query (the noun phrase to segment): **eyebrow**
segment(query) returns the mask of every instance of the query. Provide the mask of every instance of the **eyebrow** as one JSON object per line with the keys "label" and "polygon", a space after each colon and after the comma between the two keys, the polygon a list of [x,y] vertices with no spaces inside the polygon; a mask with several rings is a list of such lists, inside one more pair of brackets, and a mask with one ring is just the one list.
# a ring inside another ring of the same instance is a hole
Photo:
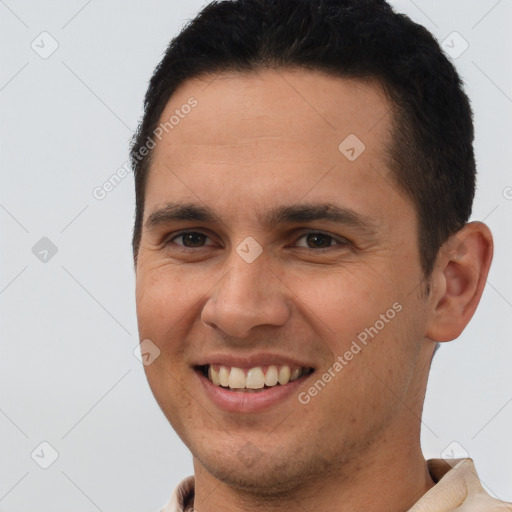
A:
{"label": "eyebrow", "polygon": [[[259,219],[262,226],[269,230],[281,224],[307,222],[322,220],[345,225],[355,228],[368,235],[373,235],[377,231],[378,223],[373,219],[348,208],[328,203],[311,203],[307,204],[297,204],[275,207],[268,212],[265,217]],[[192,203],[168,203],[156,210],[149,215],[144,225],[146,230],[151,230],[157,227],[179,221],[191,221],[222,224],[223,222],[217,214],[209,207]]]}

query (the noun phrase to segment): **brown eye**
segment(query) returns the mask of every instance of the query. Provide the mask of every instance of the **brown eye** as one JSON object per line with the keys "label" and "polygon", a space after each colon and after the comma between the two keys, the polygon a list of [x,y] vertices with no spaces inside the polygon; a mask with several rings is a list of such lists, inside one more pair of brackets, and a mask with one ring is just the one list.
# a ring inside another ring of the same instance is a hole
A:
{"label": "brown eye", "polygon": [[185,247],[190,248],[203,247],[205,240],[209,238],[208,236],[202,233],[198,232],[185,232],[175,236],[168,241],[175,243],[174,240],[181,240],[182,243],[177,243],[177,245],[182,245]]}
{"label": "brown eye", "polygon": [[313,245],[313,247],[316,248],[320,247],[321,248],[329,247],[331,245],[332,237],[322,234],[309,234],[306,238],[308,243],[314,244]]}
{"label": "brown eye", "polygon": [[342,239],[338,240],[331,236],[327,234],[320,232],[311,232],[302,236],[299,240],[305,239],[305,244],[298,244],[299,246],[308,248],[313,249],[325,249],[330,247],[333,245],[346,245],[348,242]]}

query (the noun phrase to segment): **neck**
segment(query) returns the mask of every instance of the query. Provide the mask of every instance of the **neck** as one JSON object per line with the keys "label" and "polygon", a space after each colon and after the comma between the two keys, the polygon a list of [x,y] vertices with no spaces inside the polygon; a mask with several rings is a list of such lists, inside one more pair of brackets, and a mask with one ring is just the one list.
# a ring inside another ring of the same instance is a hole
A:
{"label": "neck", "polygon": [[419,443],[404,443],[400,436],[393,436],[401,442],[378,451],[373,447],[363,459],[355,462],[352,468],[344,468],[342,472],[334,472],[317,476],[287,494],[271,499],[235,489],[216,479],[198,461],[194,460],[195,475],[196,479],[194,509],[198,512],[212,512],[220,510],[224,512],[273,512],[296,509],[306,512],[322,510],[322,512],[352,512],[356,510],[364,510],[368,512],[404,512],[410,508],[431,488],[435,485],[428,471]]}

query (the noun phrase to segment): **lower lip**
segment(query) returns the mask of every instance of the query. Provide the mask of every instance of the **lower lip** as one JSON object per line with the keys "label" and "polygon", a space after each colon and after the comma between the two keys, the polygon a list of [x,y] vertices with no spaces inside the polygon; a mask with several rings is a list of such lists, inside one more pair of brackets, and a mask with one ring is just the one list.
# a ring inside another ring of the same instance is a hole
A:
{"label": "lower lip", "polygon": [[231,391],[215,385],[199,371],[195,371],[208,396],[216,405],[225,410],[231,412],[256,412],[268,409],[282,402],[292,395],[297,394],[298,389],[313,373],[284,385],[278,385],[255,392],[247,392]]}

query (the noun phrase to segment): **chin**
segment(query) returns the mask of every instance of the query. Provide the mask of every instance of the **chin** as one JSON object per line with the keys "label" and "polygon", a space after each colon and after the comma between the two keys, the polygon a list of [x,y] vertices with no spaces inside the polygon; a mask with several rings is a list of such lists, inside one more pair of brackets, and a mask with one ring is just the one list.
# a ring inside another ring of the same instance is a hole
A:
{"label": "chin", "polygon": [[197,452],[193,453],[196,463],[200,464],[205,471],[226,485],[243,493],[267,499],[280,498],[293,493],[324,471],[333,462],[321,458],[315,453],[305,453],[301,450],[295,450],[295,455],[287,454],[282,444],[279,450],[275,447],[267,453],[261,451],[248,440],[241,448],[236,451],[221,450],[213,452],[205,452],[204,447]]}
{"label": "chin", "polygon": [[231,464],[230,469],[219,465],[218,461],[213,465],[204,465],[205,469],[217,479],[230,487],[247,494],[267,498],[280,497],[294,492],[296,488],[302,486],[307,477],[303,471],[296,471],[299,469],[288,463],[287,466],[270,464],[267,462],[261,462],[253,467],[248,467],[243,464],[237,463]]}

